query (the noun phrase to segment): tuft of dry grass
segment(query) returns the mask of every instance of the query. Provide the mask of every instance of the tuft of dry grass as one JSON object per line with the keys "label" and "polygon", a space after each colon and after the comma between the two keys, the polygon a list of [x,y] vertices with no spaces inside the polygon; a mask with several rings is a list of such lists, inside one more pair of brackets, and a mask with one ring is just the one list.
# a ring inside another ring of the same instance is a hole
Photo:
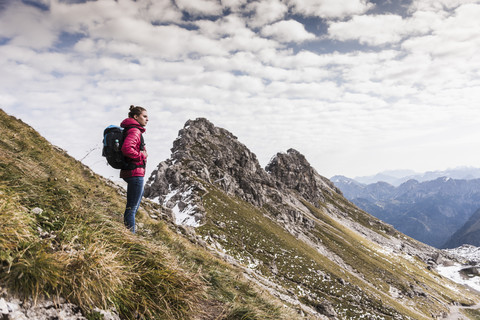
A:
{"label": "tuft of dry grass", "polygon": [[[62,296],[81,307],[87,313],[98,307],[105,309],[115,307],[125,318],[133,318],[137,316],[154,319],[190,319],[204,290],[197,276],[191,274],[175,265],[175,258],[170,255],[160,246],[154,246],[132,235],[121,226],[116,226],[116,230],[111,230],[112,226],[106,223],[91,230],[81,230],[83,238],[90,238],[89,242],[80,241],[79,231],[74,232],[75,236],[67,242],[57,242],[57,237],[47,237],[55,233],[53,229],[44,239],[38,234],[39,224],[31,213],[2,191],[0,195],[0,227],[2,231],[0,238],[0,281],[12,291],[25,298],[31,297],[35,300],[42,297],[53,297]],[[62,230],[66,233],[76,230],[66,227]],[[68,235],[64,234],[62,238],[67,239]]]}
{"label": "tuft of dry grass", "polygon": [[28,215],[25,208],[21,207],[13,196],[6,194],[6,187],[0,187],[0,226],[2,227],[0,241],[0,257],[7,261],[11,260],[9,254],[11,250],[22,244],[22,241],[28,239],[32,232],[31,227],[33,219],[30,215]]}
{"label": "tuft of dry grass", "polygon": [[69,281],[64,289],[68,299],[72,301],[76,301],[80,307],[92,309],[99,306],[106,308],[112,303],[111,299],[127,280],[130,275],[128,271],[120,259],[117,259],[118,253],[104,242],[91,243],[85,248],[68,252],[61,252],[59,259],[65,262],[64,269]]}

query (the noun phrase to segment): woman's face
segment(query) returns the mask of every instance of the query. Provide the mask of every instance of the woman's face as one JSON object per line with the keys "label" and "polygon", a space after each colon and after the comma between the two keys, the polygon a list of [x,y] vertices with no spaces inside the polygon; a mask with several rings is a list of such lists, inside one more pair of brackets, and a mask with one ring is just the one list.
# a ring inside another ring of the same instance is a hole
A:
{"label": "woman's face", "polygon": [[134,115],[134,119],[138,121],[137,122],[142,126],[145,127],[147,124],[148,120],[148,116],[147,111],[141,111],[143,112],[139,115]]}

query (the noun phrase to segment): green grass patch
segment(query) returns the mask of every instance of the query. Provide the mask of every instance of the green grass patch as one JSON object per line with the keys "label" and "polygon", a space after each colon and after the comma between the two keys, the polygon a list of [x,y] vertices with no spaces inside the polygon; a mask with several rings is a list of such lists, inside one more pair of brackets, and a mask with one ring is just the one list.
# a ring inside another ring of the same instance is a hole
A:
{"label": "green grass patch", "polygon": [[475,319],[480,319],[480,309],[463,309],[462,312],[463,313],[470,319],[474,320]]}
{"label": "green grass patch", "polygon": [[[439,301],[446,303],[453,301],[471,301],[467,296],[463,297],[456,292],[439,285],[434,272],[427,270],[426,265],[414,257],[390,255],[381,248],[345,226],[326,213],[325,207],[319,209],[307,203],[303,203],[314,217],[317,226],[309,231],[311,239],[334,255],[341,265],[345,263],[346,269],[341,267],[315,249],[312,245],[300,240],[273,220],[279,213],[275,208],[267,206],[263,209],[257,208],[237,198],[230,197],[220,190],[208,184],[203,184],[207,191],[203,196],[203,205],[207,212],[207,223],[197,230],[207,242],[219,246],[245,266],[249,266],[297,295],[301,301],[315,309],[322,310],[317,301],[329,301],[336,311],[338,316],[343,319],[356,319],[362,314],[369,314],[374,319],[428,319],[432,313],[441,314],[446,309]],[[391,289],[400,292],[401,299],[392,297]],[[422,289],[435,299],[426,299],[422,294]],[[379,228],[378,233],[386,233]]]}
{"label": "green grass patch", "polygon": [[231,255],[245,265],[249,265],[267,277],[276,281],[284,287],[293,291],[300,297],[304,295],[315,298],[303,299],[307,303],[315,307],[315,301],[327,300],[332,302],[339,313],[347,318],[354,318],[353,314],[358,315],[357,311],[369,312],[373,314],[381,314],[392,317],[399,315],[393,308],[383,305],[381,300],[364,293],[359,286],[360,282],[348,272],[317,252],[310,246],[296,238],[268,217],[267,212],[252,206],[238,199],[232,199],[219,190],[208,186],[208,191],[203,198],[203,204],[207,212],[207,223],[198,230],[207,241],[217,242]]}

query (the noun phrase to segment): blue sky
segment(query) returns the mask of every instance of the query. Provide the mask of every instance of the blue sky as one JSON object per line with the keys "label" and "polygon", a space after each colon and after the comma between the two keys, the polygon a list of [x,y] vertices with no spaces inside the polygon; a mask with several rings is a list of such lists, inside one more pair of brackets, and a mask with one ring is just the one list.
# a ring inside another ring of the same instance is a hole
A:
{"label": "blue sky", "polygon": [[51,142],[107,177],[118,177],[118,172],[106,166],[100,150],[103,129],[110,124],[118,124],[127,116],[129,104],[147,107],[150,118],[145,137],[149,154],[148,172],[169,157],[173,141],[187,120],[204,117],[235,134],[259,159],[263,167],[274,154],[294,148],[303,153],[319,173],[327,177],[340,174],[352,177],[373,174],[384,170],[407,169],[418,171],[439,170],[459,166],[480,166],[480,1],[456,0],[369,1],[363,0],[274,0],[258,1],[236,0],[113,0],[90,1],[27,0],[21,1],[0,1],[0,108],[30,124]]}

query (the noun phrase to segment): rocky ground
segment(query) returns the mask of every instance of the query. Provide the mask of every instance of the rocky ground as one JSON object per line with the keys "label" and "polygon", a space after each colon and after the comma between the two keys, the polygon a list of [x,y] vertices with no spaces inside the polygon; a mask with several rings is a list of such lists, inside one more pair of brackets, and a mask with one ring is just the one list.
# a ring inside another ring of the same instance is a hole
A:
{"label": "rocky ground", "polygon": [[[38,320],[88,320],[81,312],[79,307],[73,304],[65,302],[63,299],[53,300],[45,300],[43,299],[35,301],[31,299],[25,300],[18,299],[7,293],[6,289],[0,288],[0,320],[27,320],[31,319]],[[113,312],[101,310],[95,310],[100,315],[102,315],[104,320],[119,320],[120,318]]]}

